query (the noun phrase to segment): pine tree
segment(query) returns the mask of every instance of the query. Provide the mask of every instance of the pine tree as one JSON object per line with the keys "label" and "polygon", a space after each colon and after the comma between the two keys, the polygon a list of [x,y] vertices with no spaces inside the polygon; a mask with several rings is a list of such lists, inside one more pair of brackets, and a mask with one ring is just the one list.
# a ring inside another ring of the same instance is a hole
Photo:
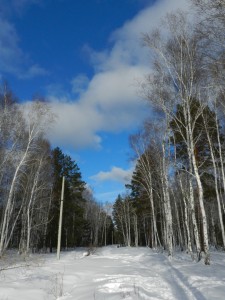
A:
{"label": "pine tree", "polygon": [[81,244],[82,239],[82,235],[86,222],[84,218],[84,207],[85,201],[82,195],[85,187],[85,184],[81,177],[81,174],[77,164],[72,160],[70,156],[64,154],[61,149],[58,147],[52,150],[53,185],[52,196],[52,204],[49,221],[50,221],[48,233],[48,243],[51,249],[56,246],[57,240],[58,227],[59,213],[61,189],[62,181],[62,177],[65,176],[64,205],[63,214],[62,237],[62,247],[73,247]]}

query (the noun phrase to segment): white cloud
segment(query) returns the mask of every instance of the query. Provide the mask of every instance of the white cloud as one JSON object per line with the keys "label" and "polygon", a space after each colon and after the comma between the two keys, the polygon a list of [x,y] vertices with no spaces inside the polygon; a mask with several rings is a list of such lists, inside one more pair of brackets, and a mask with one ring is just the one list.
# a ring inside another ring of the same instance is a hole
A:
{"label": "white cloud", "polygon": [[101,139],[98,133],[101,131],[116,132],[127,129],[139,124],[146,113],[146,104],[136,96],[136,88],[133,84],[136,78],[141,77],[144,71],[143,68],[135,67],[128,67],[96,74],[90,82],[86,91],[82,93],[81,98],[75,102],[70,98],[66,97],[57,98],[50,95],[48,99],[51,101],[52,109],[58,117],[58,121],[50,133],[50,137],[53,143],[58,145],[71,146],[77,148],[87,147],[88,146],[98,148],[101,144]]}
{"label": "white cloud", "polygon": [[52,97],[51,100],[54,113],[58,116],[57,122],[56,124],[50,133],[50,137],[52,142],[57,145],[68,147],[72,145],[73,147],[78,148],[87,147],[85,146],[91,145],[97,148],[100,146],[101,141],[100,137],[95,134],[99,127],[102,127],[98,124],[101,122],[101,116],[91,107],[78,103],[71,103],[66,99],[60,99],[60,102]]}
{"label": "white cloud", "polygon": [[144,101],[138,98],[134,80],[142,78],[146,74],[150,72],[150,59],[148,49],[142,47],[141,42],[141,34],[150,31],[161,22],[162,16],[174,9],[187,7],[186,0],[159,0],[156,4],[141,11],[136,17],[131,20],[126,22],[124,26],[112,33],[110,39],[112,44],[112,48],[99,52],[94,51],[87,47],[95,73],[92,79],[88,81],[85,75],[79,75],[72,80],[72,92],[81,93],[79,99],[74,99],[70,97],[62,98],[48,97],[52,102],[53,109],[59,117],[58,122],[50,134],[51,139],[58,145],[78,147],[83,147],[90,146],[99,147],[101,144],[100,132],[106,131],[115,132],[119,130],[124,130],[139,125],[148,112]]}
{"label": "white cloud", "polygon": [[97,174],[90,177],[92,179],[96,181],[116,181],[125,184],[130,182],[133,172],[133,168],[131,168],[127,170],[117,167],[113,166],[110,171],[105,171],[107,172],[101,171]]}

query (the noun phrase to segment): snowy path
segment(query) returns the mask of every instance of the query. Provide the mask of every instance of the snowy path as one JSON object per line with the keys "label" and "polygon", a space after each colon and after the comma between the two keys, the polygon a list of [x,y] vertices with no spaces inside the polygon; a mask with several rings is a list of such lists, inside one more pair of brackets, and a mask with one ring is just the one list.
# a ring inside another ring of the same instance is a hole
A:
{"label": "snowy path", "polygon": [[[9,270],[2,272],[0,279],[0,300],[47,300],[56,299],[65,300],[69,299],[80,300],[93,300],[145,299],[172,300],[176,299],[181,300],[209,300],[216,299],[220,300],[225,299],[225,253],[217,253],[213,254],[214,263],[210,266],[205,266],[201,263],[196,264],[191,262],[187,255],[177,255],[173,262],[169,262],[166,256],[162,254],[156,253],[146,248],[127,248],[105,247],[107,248],[98,249],[94,255],[88,256],[83,256],[82,250],[63,253],[60,262],[56,260],[55,256],[47,255],[44,262],[39,262],[37,267],[33,266]],[[63,295],[59,297],[61,290]]]}

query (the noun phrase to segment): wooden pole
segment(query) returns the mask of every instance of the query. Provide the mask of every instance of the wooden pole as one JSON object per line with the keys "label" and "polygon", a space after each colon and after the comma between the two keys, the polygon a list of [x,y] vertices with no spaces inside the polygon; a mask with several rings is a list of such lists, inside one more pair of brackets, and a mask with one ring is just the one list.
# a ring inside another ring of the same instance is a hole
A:
{"label": "wooden pole", "polygon": [[106,223],[106,219],[105,222],[105,247],[106,245],[106,228],[107,230]]}
{"label": "wooden pole", "polygon": [[60,214],[59,219],[58,236],[57,253],[57,257],[59,261],[60,258],[61,242],[62,223],[63,207],[64,193],[65,177],[66,176],[63,176],[62,181],[61,199],[60,204]]}

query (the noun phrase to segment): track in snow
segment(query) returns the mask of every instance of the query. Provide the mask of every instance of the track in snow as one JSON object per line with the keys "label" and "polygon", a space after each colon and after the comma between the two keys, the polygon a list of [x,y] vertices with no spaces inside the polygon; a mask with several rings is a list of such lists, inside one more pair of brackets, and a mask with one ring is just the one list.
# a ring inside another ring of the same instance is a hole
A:
{"label": "track in snow", "polygon": [[82,260],[77,262],[79,265],[78,269],[84,271],[81,273],[77,272],[76,282],[73,287],[71,292],[74,296],[77,293],[76,300],[81,300],[94,299],[98,300],[107,299],[147,299],[170,300],[178,299],[181,300],[205,300],[201,293],[190,287],[183,277],[181,277],[176,269],[170,265],[167,258],[163,254],[155,253],[147,248],[123,248],[110,247],[99,249],[95,254]]}
{"label": "track in snow", "polygon": [[[15,300],[19,299],[28,300],[117,300],[123,299],[132,300],[142,299],[167,300],[218,300],[225,299],[225,257],[224,253],[214,253],[214,263],[210,266],[206,266],[202,263],[193,263],[185,253],[176,255],[171,263],[165,254],[155,252],[147,248],[131,248],[113,246],[100,248],[92,255],[86,257],[83,249],[62,253],[60,261],[57,260],[55,254],[43,255],[41,262],[24,268],[12,269],[0,273],[0,300]],[[31,258],[37,259],[38,255]]]}

